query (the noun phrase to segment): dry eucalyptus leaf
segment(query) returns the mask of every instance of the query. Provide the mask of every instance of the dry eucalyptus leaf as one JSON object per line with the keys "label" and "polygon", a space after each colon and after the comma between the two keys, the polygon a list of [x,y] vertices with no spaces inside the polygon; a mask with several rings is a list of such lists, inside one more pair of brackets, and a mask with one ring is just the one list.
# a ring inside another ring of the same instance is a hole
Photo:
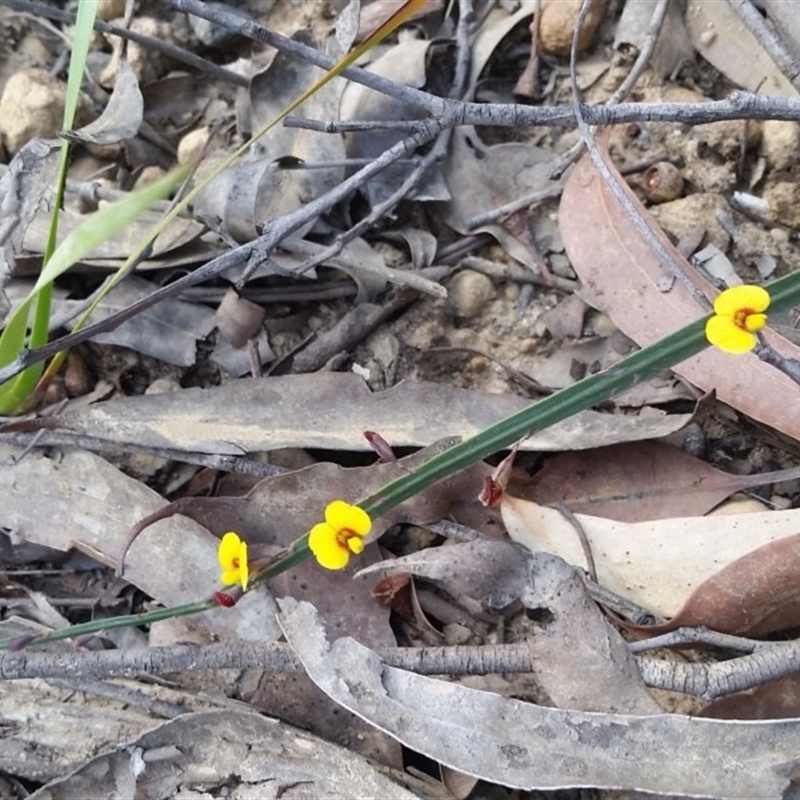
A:
{"label": "dry eucalyptus leaf", "polygon": [[[482,393],[431,383],[405,381],[383,392],[371,393],[362,379],[353,374],[319,373],[311,374],[244,379],[205,389],[191,388],[167,394],[120,398],[81,409],[70,409],[48,420],[45,426],[110,441],[232,455],[290,447],[317,447],[327,449],[369,450],[363,431],[376,430],[394,447],[426,445],[445,436],[471,436],[528,404],[528,400],[517,396]],[[674,432],[690,421],[691,415],[637,417],[585,411],[530,437],[521,445],[522,449],[557,450],[593,447],[616,442],[659,437]]]}
{"label": "dry eucalyptus leaf", "polygon": [[103,145],[115,144],[123,140],[133,138],[137,134],[143,119],[144,103],[137,79],[126,58],[121,57],[118,63],[113,91],[101,115],[91,123],[75,131],[63,134],[71,140],[80,143]]}
{"label": "dry eucalyptus leaf", "polygon": [[543,707],[411,673],[386,665],[375,652],[347,637],[331,642],[312,605],[287,599],[280,601],[279,621],[287,638],[313,680],[331,697],[410,747],[450,767],[502,785],[524,789],[550,789],[585,787],[634,789],[662,794],[729,798],[782,797],[796,764],[799,723],[764,723],[743,725],[671,715],[639,716],[582,712]]}
{"label": "dry eucalyptus leaf", "polygon": [[2,171],[0,179],[0,241],[4,242],[0,255],[0,285],[4,285],[11,274],[18,274],[17,261],[25,249],[24,241],[29,225],[42,213],[48,213],[57,174],[59,157],[59,142],[33,139],[17,152],[6,170]]}
{"label": "dry eucalyptus leaf", "polygon": [[574,512],[629,522],[684,516],[702,516],[733,493],[800,476],[800,469],[790,469],[766,474],[736,475],[723,472],[675,447],[656,442],[636,442],[577,452],[560,453],[545,461],[540,471],[528,481],[513,484],[510,491],[513,495],[545,505],[563,504]]}
{"label": "dry eucalyptus leaf", "polygon": [[[0,749],[0,769],[5,774],[39,783],[61,779],[78,765],[108,748],[116,748],[120,741],[144,733],[153,727],[156,715],[170,712],[177,714],[216,708],[218,700],[151,682],[116,679],[115,686],[122,690],[120,698],[104,697],[90,692],[72,691],[54,681],[36,680],[0,681],[0,716],[4,721],[3,745]],[[0,623],[0,638],[34,633],[47,633],[46,629],[22,628],[18,625],[8,626],[9,619]],[[42,646],[52,651],[72,649],[72,644],[61,642]],[[140,699],[140,705],[130,702],[127,689]],[[94,791],[83,795],[87,797],[103,797],[108,795]]]}
{"label": "dry eucalyptus leaf", "polygon": [[[668,3],[664,18],[650,62],[660,77],[665,78],[673,73],[682,63],[694,57],[694,49],[689,41],[681,6],[676,3]],[[654,10],[660,0],[627,0],[616,28],[613,46],[617,49],[630,44],[640,51],[644,48]]]}
{"label": "dry eucalyptus leaf", "polygon": [[63,778],[52,781],[28,797],[38,800],[74,797],[139,797],[150,800],[196,794],[199,787],[218,787],[229,800],[247,800],[254,797],[380,797],[414,800],[417,796],[397,784],[364,759],[343,748],[333,745],[280,721],[247,711],[226,709],[186,714],[156,727],[124,745],[117,746],[88,761]]}
{"label": "dry eucalyptus leaf", "polygon": [[[800,528],[800,509],[761,513],[666,519],[635,523],[627,523],[580,514],[576,515],[588,539],[596,564],[599,583],[661,616],[671,617],[678,613],[692,592],[721,569],[763,545],[795,535]],[[544,551],[558,555],[571,564],[586,567],[584,552],[574,526],[557,510],[519,499],[505,492],[501,504],[503,520],[512,539],[535,551]]]}
{"label": "dry eucalyptus leaf", "polygon": [[716,572],[695,589],[682,607],[667,624],[656,626],[641,626],[636,629],[648,635],[656,635],[683,627],[703,626],[717,631],[748,637],[756,637],[800,627],[800,533],[768,543],[755,549]]}
{"label": "dry eucalyptus leaf", "polygon": [[[559,223],[565,246],[574,269],[618,327],[641,346],[648,346],[706,313],[681,282],[675,281],[668,292],[660,288],[662,279],[671,277],[658,255],[640,233],[596,170],[588,156],[583,156],[568,177],[559,208]],[[715,390],[719,399],[751,417],[796,439],[800,439],[800,415],[786,413],[787,398],[797,396],[797,385],[788,377],[750,353],[734,356],[712,347],[674,367],[672,371],[706,391]],[[651,223],[654,233],[682,267],[685,275],[707,297],[712,298],[717,291],[690,266],[655,223]],[[784,357],[800,359],[800,348],[768,328],[762,332],[769,343]],[[622,189],[646,220],[649,215],[626,183],[620,178]]]}
{"label": "dry eucalyptus leaf", "polygon": [[746,90],[763,94],[787,97],[797,97],[797,92],[787,78],[783,76],[770,56],[728,3],[707,2],[703,0],[687,0],[685,19],[691,42],[700,54],[735,84]]}
{"label": "dry eucalyptus leaf", "polygon": [[[22,450],[0,444],[0,459],[5,465],[0,472],[0,525],[20,539],[64,551],[74,548],[87,553],[109,566],[114,566],[133,523],[164,506],[164,500],[155,492],[127,476],[100,457],[76,449],[63,452],[52,458],[38,451],[27,452],[22,459]],[[126,563],[125,578],[164,605],[174,605],[203,599],[219,588],[218,539],[186,517],[176,516],[158,524],[146,541],[132,548]],[[275,633],[267,595],[257,591],[245,596],[235,608],[208,612],[193,617],[193,622],[224,638],[263,639]]]}
{"label": "dry eucalyptus leaf", "polygon": [[[122,323],[113,330],[95,335],[92,341],[126,347],[169,364],[187,367],[195,364],[197,355],[197,342],[209,335],[215,326],[215,316],[213,310],[204,305],[185,302],[173,298],[169,298],[148,308]],[[154,293],[159,287],[138,277],[131,275],[115,286],[93,313],[92,320],[98,322],[129,307],[134,303]]]}
{"label": "dry eucalyptus leaf", "polygon": [[737,693],[719,698],[701,709],[700,716],[722,719],[752,719],[756,720],[800,717],[800,672],[757,687],[751,691]]}
{"label": "dry eucalyptus leaf", "polygon": [[[124,262],[141,242],[163,218],[163,214],[151,209],[141,213],[127,224],[121,232],[99,245],[92,251],[91,258],[87,258],[78,263],[115,270]],[[158,261],[158,257],[178,251],[185,246],[194,243],[204,231],[204,227],[193,220],[175,217],[154,241],[148,263],[152,269],[164,265]],[[24,236],[24,247],[27,255],[43,253],[47,239],[49,223],[49,214],[41,213],[32,221]],[[58,243],[86,221],[87,216],[64,208],[59,217]]]}
{"label": "dry eucalyptus leaf", "polygon": [[442,167],[451,198],[442,208],[445,223],[461,234],[487,232],[497,239],[514,259],[532,268],[536,266],[527,247],[501,224],[491,223],[473,229],[467,228],[467,222],[473,217],[531,192],[558,186],[557,182],[550,180],[554,156],[552,152],[527,144],[511,143],[488,146],[484,145],[474,127],[460,126],[453,131],[450,149]]}

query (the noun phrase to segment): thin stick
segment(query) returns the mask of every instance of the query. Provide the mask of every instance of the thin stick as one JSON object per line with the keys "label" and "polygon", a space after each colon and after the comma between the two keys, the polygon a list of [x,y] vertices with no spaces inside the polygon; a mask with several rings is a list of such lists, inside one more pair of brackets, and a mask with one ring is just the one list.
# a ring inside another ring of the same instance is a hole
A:
{"label": "thin stick", "polygon": [[593,554],[590,542],[583,526],[574,514],[562,503],[558,503],[553,507],[560,512],[574,528],[580,542],[587,565],[587,571],[591,580],[595,583],[598,582],[596,565]]}
{"label": "thin stick", "polygon": [[[228,643],[199,646],[179,645],[128,650],[86,651],[64,650],[52,652],[29,650],[0,653],[0,681],[32,678],[99,678],[117,675],[153,674],[184,671],[259,668],[274,672],[291,672],[303,670],[302,665],[288,644],[237,641],[235,648]],[[796,673],[800,663],[800,639],[777,643],[768,643],[751,654],[719,663],[680,663],[637,657],[637,664],[646,685],[700,696],[707,700],[746,689]],[[536,673],[537,665],[532,663],[527,642],[505,645],[377,649],[377,653],[386,664],[428,675],[476,675],[527,672]]]}

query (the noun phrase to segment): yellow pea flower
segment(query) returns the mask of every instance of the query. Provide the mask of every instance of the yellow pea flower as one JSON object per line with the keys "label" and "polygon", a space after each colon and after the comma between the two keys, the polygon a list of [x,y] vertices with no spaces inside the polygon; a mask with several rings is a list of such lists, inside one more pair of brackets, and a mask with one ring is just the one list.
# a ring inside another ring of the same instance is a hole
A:
{"label": "yellow pea flower", "polygon": [[247,551],[247,543],[240,538],[235,532],[226,532],[220,541],[218,552],[219,563],[222,570],[221,582],[226,585],[241,583],[242,589],[246,591],[249,575],[249,569]]}
{"label": "yellow pea flower", "polygon": [[347,564],[351,553],[360,554],[364,548],[363,538],[371,531],[371,520],[367,512],[357,506],[351,505],[341,500],[335,500],[325,508],[325,522],[316,525],[310,530],[308,542],[309,548],[321,566],[333,570],[343,569]]}
{"label": "yellow pea flower", "polygon": [[739,354],[752,350],[758,340],[755,333],[766,325],[767,316],[764,312],[770,304],[770,294],[762,287],[750,285],[741,285],[726,289],[716,299],[714,303],[715,315],[708,320],[705,330],[706,336],[710,343],[726,352]]}

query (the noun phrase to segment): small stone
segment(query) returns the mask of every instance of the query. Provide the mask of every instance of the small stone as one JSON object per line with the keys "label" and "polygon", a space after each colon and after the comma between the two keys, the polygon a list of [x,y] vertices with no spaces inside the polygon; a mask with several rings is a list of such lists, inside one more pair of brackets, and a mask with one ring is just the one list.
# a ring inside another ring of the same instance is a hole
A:
{"label": "small stone", "polygon": [[[574,32],[581,6],[581,0],[552,0],[542,11],[540,26],[540,41],[543,52],[565,56],[569,55]],[[580,32],[578,47],[579,52],[587,49],[592,43],[606,8],[607,0],[592,0],[589,11]]]}
{"label": "small stone", "polygon": [[717,218],[720,213],[732,214],[726,198],[716,193],[697,193],[649,208],[651,214],[666,232],[679,241],[699,225],[707,231],[707,243],[715,245],[718,249],[725,252],[730,242],[730,236]]}
{"label": "small stone", "polygon": [[156,165],[149,165],[142,170],[134,184],[134,189],[138,189],[156,182],[166,175],[166,171],[162,168]]}
{"label": "small stone", "polygon": [[783,181],[768,186],[764,193],[764,197],[767,201],[771,217],[780,223],[793,228],[800,228],[800,184],[793,182]]}
{"label": "small stone", "polygon": [[163,394],[179,390],[181,388],[179,382],[173,378],[167,377],[159,377],[150,384],[145,391],[145,395],[152,395]]}
{"label": "small stone", "polygon": [[456,309],[457,315],[469,319],[480,315],[487,304],[495,295],[494,285],[489,277],[481,273],[471,270],[463,270],[456,275],[449,284],[448,290]]}
{"label": "small stone", "polygon": [[800,124],[794,121],[768,120],[763,123],[762,131],[761,152],[766,158],[771,168],[777,170],[786,169],[797,163],[800,156]]}
{"label": "small stone", "polygon": [[98,19],[105,21],[109,21],[123,16],[125,9],[125,0],[99,0],[96,13]]}
{"label": "small stone", "polygon": [[521,290],[519,284],[515,282],[506,284],[504,288],[504,295],[507,300],[514,302],[519,298]]}
{"label": "small stone", "polygon": [[191,164],[199,161],[210,137],[210,133],[208,127],[201,127],[187,133],[180,141],[178,146],[177,155],[178,163],[182,165]]}
{"label": "small stone", "polygon": [[[129,64],[140,85],[144,85],[155,81],[165,75],[167,60],[160,52],[148,49],[131,40],[127,45],[127,55]],[[150,17],[143,16],[134,18],[129,26],[131,30],[149,37],[171,42],[175,40],[175,32],[169,24]],[[112,46],[112,57],[98,79],[100,83],[106,89],[113,89],[116,77],[118,61],[121,55],[123,40],[113,35],[110,39]],[[124,28],[124,19],[117,19],[114,24]]]}
{"label": "small stone", "polygon": [[64,108],[66,85],[42,69],[31,68],[19,71],[8,80],[0,100],[0,136],[9,152],[16,153],[32,138],[54,138],[62,126]]}

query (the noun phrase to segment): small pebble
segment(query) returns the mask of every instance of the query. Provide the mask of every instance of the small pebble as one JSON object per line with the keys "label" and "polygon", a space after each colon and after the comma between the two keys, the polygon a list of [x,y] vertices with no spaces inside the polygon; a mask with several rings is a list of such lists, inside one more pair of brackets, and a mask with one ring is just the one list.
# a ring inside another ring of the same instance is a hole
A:
{"label": "small pebble", "polygon": [[800,124],[794,121],[772,120],[766,120],[762,126],[761,151],[768,161],[771,168],[777,170],[783,170],[795,165],[800,157]]}
{"label": "small pebble", "polygon": [[16,153],[32,138],[54,138],[61,127],[63,118],[66,85],[42,69],[31,68],[19,71],[10,77],[0,98],[0,136],[9,152]]}
{"label": "small pebble", "polygon": [[481,314],[487,304],[495,295],[495,286],[489,277],[481,273],[471,270],[463,270],[456,275],[449,284],[448,291],[456,309],[457,315],[468,319],[476,317]]}
{"label": "small pebble", "polygon": [[[565,56],[569,55],[574,31],[581,6],[581,0],[553,0],[542,10],[540,25],[540,40],[542,52]],[[592,0],[589,11],[580,32],[578,50],[583,52],[591,45],[606,8],[607,0]]]}
{"label": "small pebble", "polygon": [[210,136],[208,127],[201,127],[186,134],[180,141],[177,152],[177,159],[179,164],[184,165],[199,161]]}
{"label": "small pebble", "polygon": [[764,197],[767,201],[771,217],[780,223],[793,228],[800,228],[800,185],[795,182],[782,181],[768,186],[764,193]]}
{"label": "small pebble", "polygon": [[166,175],[166,171],[162,168],[156,165],[149,165],[142,170],[135,182],[134,189],[138,189],[154,183],[162,178]]}
{"label": "small pebble", "polygon": [[105,21],[109,21],[123,16],[125,9],[125,0],[99,0],[96,13],[98,19]]}

